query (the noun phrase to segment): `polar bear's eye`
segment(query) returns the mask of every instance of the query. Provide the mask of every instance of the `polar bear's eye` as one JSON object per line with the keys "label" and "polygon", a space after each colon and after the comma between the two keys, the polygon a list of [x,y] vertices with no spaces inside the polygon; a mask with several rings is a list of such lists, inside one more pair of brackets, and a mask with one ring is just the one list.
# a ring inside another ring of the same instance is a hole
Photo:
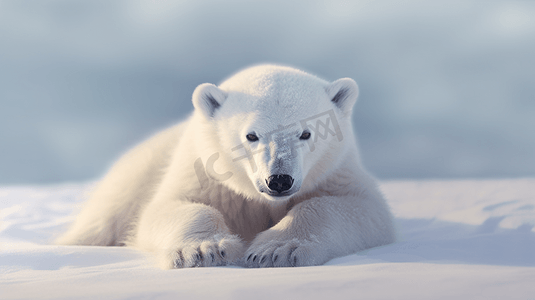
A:
{"label": "polar bear's eye", "polygon": [[307,140],[311,137],[311,133],[307,131],[305,131],[305,133],[304,131],[300,137],[301,140]]}
{"label": "polar bear's eye", "polygon": [[246,135],[247,140],[251,142],[253,142],[258,141],[258,137],[254,134],[250,134]]}

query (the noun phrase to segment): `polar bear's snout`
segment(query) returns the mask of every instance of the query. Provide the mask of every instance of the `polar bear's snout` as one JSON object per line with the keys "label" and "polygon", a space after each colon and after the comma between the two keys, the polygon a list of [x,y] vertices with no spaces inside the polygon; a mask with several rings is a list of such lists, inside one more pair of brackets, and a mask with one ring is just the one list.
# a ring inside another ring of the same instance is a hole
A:
{"label": "polar bear's snout", "polygon": [[268,187],[271,192],[277,192],[272,194],[274,196],[281,196],[292,187],[294,180],[290,175],[282,174],[284,175],[273,175],[266,179],[266,183]]}

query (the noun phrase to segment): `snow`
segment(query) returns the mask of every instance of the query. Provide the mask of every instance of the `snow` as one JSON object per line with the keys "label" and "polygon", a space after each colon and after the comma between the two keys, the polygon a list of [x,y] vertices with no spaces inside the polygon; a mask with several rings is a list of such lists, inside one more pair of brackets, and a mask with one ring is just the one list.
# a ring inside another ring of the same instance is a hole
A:
{"label": "snow", "polygon": [[381,183],[381,187],[388,199],[396,219],[400,237],[397,243],[334,259],[323,266],[299,268],[261,269],[246,269],[234,266],[163,271],[154,267],[150,256],[132,249],[117,247],[51,246],[49,242],[68,224],[93,185],[89,183],[45,186],[17,186],[0,188],[0,299],[202,299],[207,298],[228,299],[458,299],[535,299],[535,178],[520,179],[497,180],[387,181]]}

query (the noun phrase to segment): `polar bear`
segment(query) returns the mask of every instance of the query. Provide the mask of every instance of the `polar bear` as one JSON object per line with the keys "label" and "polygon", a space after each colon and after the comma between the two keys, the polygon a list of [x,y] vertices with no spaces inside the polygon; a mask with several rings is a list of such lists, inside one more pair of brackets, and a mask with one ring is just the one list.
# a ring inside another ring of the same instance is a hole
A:
{"label": "polar bear", "polygon": [[248,267],[280,267],[320,265],[335,257],[346,255],[368,248],[392,243],[396,237],[390,210],[374,180],[362,167],[351,121],[352,110],[358,95],[357,83],[348,77],[329,82],[291,67],[272,65],[259,65],[240,71],[218,86],[206,83],[196,87],[192,99],[194,111],[188,119],[156,135],[125,154],[112,168],[96,188],[71,228],[57,240],[57,244],[102,245],[125,245],[153,253],[158,265],[163,269],[237,264]]}

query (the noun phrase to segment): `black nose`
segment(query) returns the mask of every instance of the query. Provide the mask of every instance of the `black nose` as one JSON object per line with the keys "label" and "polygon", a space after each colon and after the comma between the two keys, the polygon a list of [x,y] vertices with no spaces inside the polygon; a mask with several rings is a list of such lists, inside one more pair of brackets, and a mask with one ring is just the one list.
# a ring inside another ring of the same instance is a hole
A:
{"label": "black nose", "polygon": [[289,175],[271,175],[266,181],[267,185],[270,190],[278,192],[279,194],[290,189],[292,186],[294,179]]}

